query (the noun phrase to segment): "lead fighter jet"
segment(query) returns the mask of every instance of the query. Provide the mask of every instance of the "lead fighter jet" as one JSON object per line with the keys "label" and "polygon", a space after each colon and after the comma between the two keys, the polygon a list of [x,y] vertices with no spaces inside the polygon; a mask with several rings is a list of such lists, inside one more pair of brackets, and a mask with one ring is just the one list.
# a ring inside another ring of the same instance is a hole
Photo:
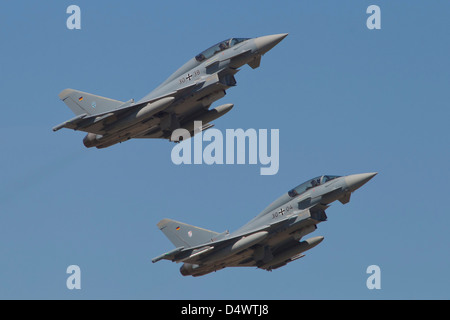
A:
{"label": "lead fighter jet", "polygon": [[[191,137],[197,133],[212,127],[211,122],[227,113],[232,108],[234,104],[224,104],[213,109],[209,109],[213,102],[225,96],[227,89],[236,85],[235,75],[243,65],[247,64],[254,69],[260,66],[261,56],[270,50],[287,36],[287,34],[277,34],[250,39],[246,38],[232,38],[221,42],[200,53],[185,64],[154,90],[136,103],[133,99],[126,102],[114,100],[71,89],[65,89],[59,94],[60,98],[77,116],[53,128],[53,132],[65,128],[83,131],[88,133],[83,142],[87,148],[93,147],[104,148],[134,138],[152,138],[171,139],[172,132],[181,127],[191,132]],[[202,121],[203,127],[198,129],[194,127],[194,121]]]}
{"label": "lead fighter jet", "polygon": [[157,225],[160,229],[177,248],[152,259],[153,264],[163,259],[184,263],[180,269],[181,274],[185,276],[201,276],[228,267],[255,267],[270,271],[281,267],[304,256],[303,253],[319,244],[325,237],[319,236],[300,241],[305,236],[315,231],[319,223],[328,220],[325,211],[331,203],[337,200],[344,204],[349,203],[351,194],[374,177],[378,173],[366,173],[340,177],[327,175],[312,179],[296,187],[280,197],[253,219],[235,232],[231,233],[227,231],[221,234],[169,219],[163,219]]}

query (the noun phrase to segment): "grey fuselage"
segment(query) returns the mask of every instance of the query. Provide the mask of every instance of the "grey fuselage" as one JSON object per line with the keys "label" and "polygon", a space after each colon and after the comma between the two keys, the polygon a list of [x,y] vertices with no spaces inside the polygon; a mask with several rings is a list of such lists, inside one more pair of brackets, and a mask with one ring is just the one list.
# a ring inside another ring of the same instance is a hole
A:
{"label": "grey fuselage", "polygon": [[215,51],[211,57],[199,61],[199,55],[191,59],[175,72],[170,77],[154,90],[139,101],[137,103],[153,100],[179,90],[185,87],[195,84],[186,94],[182,95],[178,98],[164,111],[167,115],[161,119],[155,127],[146,133],[146,137],[151,138],[162,138],[169,139],[174,129],[187,127],[196,120],[202,121],[202,115],[208,110],[212,103],[224,97],[227,89],[236,85],[237,83],[234,76],[243,65],[249,64],[261,58],[261,55],[267,52],[267,48],[259,46],[256,39],[238,39],[243,41],[219,52],[220,48],[214,50],[214,47],[218,47],[221,43],[231,42],[237,38],[231,38],[220,43],[204,51]]}
{"label": "grey fuselage", "polygon": [[[344,204],[349,202],[351,193],[371,179],[377,173],[351,175],[342,177],[332,176],[323,176],[308,181],[291,190],[277,199],[257,216],[235,232],[223,234],[212,242],[204,245],[214,246],[214,241],[222,241],[224,245],[216,245],[215,252],[205,254],[202,260],[198,260],[191,264],[188,259],[184,259],[185,264],[180,268],[182,275],[200,276],[226,267],[251,266],[271,271],[280,267],[303,256],[302,253],[316,246],[322,241],[323,237],[312,238],[299,242],[304,236],[316,230],[318,224],[328,219],[324,211],[332,202],[339,200]],[[229,244],[225,239],[236,239],[243,244],[237,247],[235,243]],[[253,237],[248,240],[248,247],[244,242],[247,237]]]}
{"label": "grey fuselage", "polygon": [[[53,128],[54,131],[64,128],[88,132],[83,141],[86,147],[104,148],[134,138],[154,138],[172,140],[172,133],[179,128],[185,129],[193,135],[214,126],[209,123],[226,114],[234,106],[230,103],[210,110],[211,104],[225,96],[227,89],[236,85],[235,75],[241,66],[247,64],[254,69],[259,67],[262,56],[285,38],[288,34],[278,34],[250,39],[246,38],[232,38],[218,43],[192,58],[155,89],[137,102],[132,99],[126,102],[119,101],[71,89],[64,89],[59,96],[75,113],[76,117]],[[193,130],[194,121],[200,121],[204,125],[198,130]]]}

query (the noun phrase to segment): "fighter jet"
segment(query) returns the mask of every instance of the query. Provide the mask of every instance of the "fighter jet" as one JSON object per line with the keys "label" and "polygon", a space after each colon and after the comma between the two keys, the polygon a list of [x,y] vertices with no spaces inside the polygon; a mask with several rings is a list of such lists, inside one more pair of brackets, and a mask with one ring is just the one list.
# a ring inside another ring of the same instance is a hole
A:
{"label": "fighter jet", "polygon": [[[236,86],[235,74],[246,64],[255,69],[260,66],[261,57],[285,38],[288,34],[278,34],[253,38],[233,38],[222,41],[200,53],[186,63],[159,86],[140,100],[136,102],[132,99],[126,102],[118,101],[71,89],[65,89],[59,94],[59,98],[76,114],[74,118],[54,127],[53,132],[65,128],[83,131],[88,133],[83,142],[86,147],[105,148],[132,138],[157,138],[171,140],[172,132],[180,127],[186,129],[191,133],[191,137],[197,133],[212,127],[211,122],[224,115],[233,108],[234,104],[226,104],[210,109],[212,103],[225,96],[227,89]],[[202,121],[202,128],[194,128],[194,121]]]}
{"label": "fighter jet", "polygon": [[324,237],[319,236],[301,240],[307,235],[315,231],[318,224],[327,220],[326,210],[331,203],[337,200],[344,204],[349,203],[351,194],[374,177],[378,173],[364,173],[345,176],[324,175],[307,181],[292,189],[277,199],[252,220],[233,233],[225,232],[219,233],[168,219],[162,220],[156,225],[169,239],[175,245],[176,249],[152,259],[153,264],[164,259],[183,264],[180,269],[181,275],[198,277],[228,267],[255,267],[270,271],[281,267],[304,256],[304,252],[313,248],[323,241]]}

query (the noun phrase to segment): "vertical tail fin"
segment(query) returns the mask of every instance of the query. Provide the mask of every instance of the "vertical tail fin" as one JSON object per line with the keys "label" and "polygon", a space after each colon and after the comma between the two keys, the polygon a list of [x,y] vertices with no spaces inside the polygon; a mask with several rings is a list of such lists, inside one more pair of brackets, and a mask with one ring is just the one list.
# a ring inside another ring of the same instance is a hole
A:
{"label": "vertical tail fin", "polygon": [[92,115],[103,113],[114,110],[124,104],[124,102],[119,101],[75,90],[71,89],[65,89],[59,94],[59,98],[77,115],[85,114]]}
{"label": "vertical tail fin", "polygon": [[158,227],[175,246],[176,247],[184,247],[186,248],[196,246],[211,241],[211,239],[216,237],[219,233],[201,228],[190,225],[180,222],[169,219],[162,219],[157,225]]}

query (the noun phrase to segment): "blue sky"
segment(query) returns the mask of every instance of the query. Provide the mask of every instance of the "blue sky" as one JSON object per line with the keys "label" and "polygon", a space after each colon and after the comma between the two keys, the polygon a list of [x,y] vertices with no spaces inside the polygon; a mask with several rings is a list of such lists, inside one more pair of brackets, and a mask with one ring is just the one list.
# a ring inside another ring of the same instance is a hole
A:
{"label": "blue sky", "polygon": [[[449,3],[440,1],[232,1],[224,2],[178,1],[1,1],[0,6],[0,93],[3,101],[0,122],[0,299],[294,299],[448,299],[450,259],[448,253],[450,216],[447,202],[450,176],[449,123],[450,46]],[[74,116],[58,98],[58,93],[68,87],[124,101],[142,98],[193,56],[216,42],[232,37],[252,37],[289,32],[289,36],[263,58],[260,69],[245,67],[235,76],[239,84],[213,106],[234,102],[234,109],[215,123],[217,129],[280,129],[280,168],[277,176],[259,176],[260,165],[174,165],[169,158],[173,145],[167,141],[133,140],[104,150],[86,149],[82,144],[83,133],[63,130],[53,134],[52,127]],[[150,259],[174,247],[155,226],[163,218],[171,218],[220,232],[235,229],[250,220],[281,194],[305,180],[323,174],[343,175],[375,171],[380,173],[352,196],[352,201],[345,206],[337,203],[327,210],[328,221],[319,225],[313,236],[323,235],[326,239],[303,258],[271,273],[253,268],[227,269],[199,278],[181,277],[178,264],[163,261],[153,265]],[[73,3],[81,7],[81,30],[66,29],[66,8]],[[80,265],[82,289],[71,291],[66,288],[67,266]],[[373,3],[381,7],[381,30],[368,30],[366,8]],[[366,268],[372,264],[381,267],[381,290],[368,290]]]}

